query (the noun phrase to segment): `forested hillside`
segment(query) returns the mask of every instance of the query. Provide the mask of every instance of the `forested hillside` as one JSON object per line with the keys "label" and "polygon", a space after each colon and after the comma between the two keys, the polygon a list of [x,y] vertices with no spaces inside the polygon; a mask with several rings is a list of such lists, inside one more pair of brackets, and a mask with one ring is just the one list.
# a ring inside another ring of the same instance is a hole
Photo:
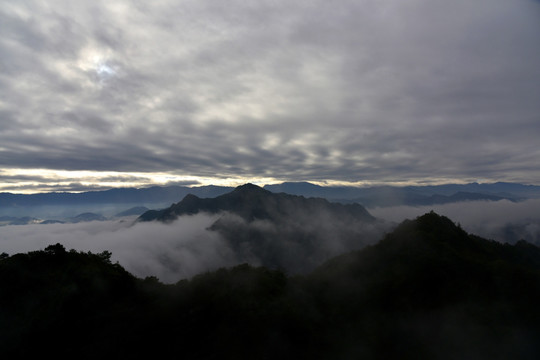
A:
{"label": "forested hillside", "polygon": [[497,243],[468,234],[447,218],[430,213],[411,221],[406,221],[377,244],[334,258],[307,275],[290,277],[278,270],[242,265],[199,275],[172,285],[164,285],[155,278],[137,279],[111,260],[108,252],[96,254],[67,251],[59,243],[44,250],[9,256],[3,253],[0,263],[0,339],[3,356],[8,359],[51,356],[58,358],[89,358],[108,357],[139,358],[172,356],[193,359],[234,358],[257,359],[273,358],[376,359],[536,359],[540,353],[540,249],[525,242],[509,245]]}

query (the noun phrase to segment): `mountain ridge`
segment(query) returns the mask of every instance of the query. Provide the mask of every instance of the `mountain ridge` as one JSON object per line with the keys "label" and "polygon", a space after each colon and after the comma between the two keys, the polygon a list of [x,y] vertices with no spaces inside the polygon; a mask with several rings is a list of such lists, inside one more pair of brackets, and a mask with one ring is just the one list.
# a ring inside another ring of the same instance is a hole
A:
{"label": "mountain ridge", "polygon": [[140,216],[140,221],[150,221],[154,220],[171,221],[182,215],[192,215],[201,212],[216,213],[220,211],[230,211],[249,221],[257,219],[273,219],[291,215],[288,211],[297,203],[307,208],[314,207],[321,207],[342,213],[348,213],[363,221],[374,221],[375,219],[368,211],[358,204],[346,204],[332,203],[322,198],[311,198],[283,193],[274,193],[256,185],[250,183],[237,187],[232,191],[214,198],[201,198],[189,193],[183,200],[165,209],[158,211],[147,212]]}
{"label": "mountain ridge", "polygon": [[352,202],[357,202],[369,207],[383,207],[401,205],[410,205],[414,206],[443,204],[466,201],[484,200],[489,201],[497,201],[501,200],[518,201],[530,198],[540,198],[540,186],[515,183],[505,183],[501,182],[481,184],[477,183],[416,186],[385,186],[359,187],[333,186],[325,187],[305,182],[284,182],[286,183],[264,186],[268,190],[276,192],[284,192],[297,195],[325,197],[330,200],[347,203]]}
{"label": "mountain ridge", "polygon": [[[51,355],[62,358],[79,354],[83,358],[94,358],[105,353],[133,358],[163,357],[178,353],[179,348],[187,358],[326,358],[475,359],[536,359],[540,353],[538,338],[540,331],[540,248],[524,242],[513,245],[496,243],[467,233],[449,219],[432,212],[402,223],[382,240],[361,250],[336,256],[305,276],[286,276],[283,272],[245,264],[201,274],[173,285],[163,285],[155,278],[137,279],[110,260],[112,254],[106,251],[99,254],[67,251],[59,244],[26,254],[0,255],[0,344],[5,355],[11,358]],[[50,346],[61,338],[62,346]]]}
{"label": "mountain ridge", "polygon": [[[438,195],[445,203],[449,202],[480,199],[496,201],[500,199],[515,201],[531,198],[540,198],[540,186],[501,182],[481,184],[477,183],[418,186],[373,186],[369,187],[335,186],[321,186],[306,182],[283,182],[285,183],[263,186],[267,190],[278,193],[283,192],[293,195],[301,195],[307,197],[322,197],[332,201],[351,202],[358,202],[365,206],[420,205],[433,205],[438,203],[438,199],[429,199],[433,195]],[[26,207],[110,204],[131,204],[150,207],[156,204],[169,204],[173,201],[177,201],[190,193],[200,197],[215,197],[231,191],[233,187],[208,185],[191,187],[183,186],[154,186],[146,188],[118,188],[101,191],[93,191],[77,193],[60,192],[29,194],[0,193],[0,210],[13,210]],[[477,194],[475,198],[463,199],[451,199],[458,192],[482,194],[483,198]]]}
{"label": "mountain ridge", "polygon": [[207,229],[218,233],[234,251],[235,256],[244,261],[258,264],[275,269],[283,269],[291,273],[305,273],[311,270],[330,257],[344,251],[358,249],[377,240],[387,228],[388,224],[376,219],[362,205],[333,203],[321,198],[310,198],[282,193],[276,194],[252,184],[246,184],[236,188],[232,191],[214,198],[200,198],[194,195],[186,195],[183,200],[163,210],[152,210],[142,214],[137,220],[141,222],[155,221],[170,223],[182,216],[191,216],[199,214],[209,214],[219,216]]}
{"label": "mountain ridge", "polygon": [[17,207],[29,206],[87,204],[128,203],[153,203],[166,202],[170,203],[170,198],[180,198],[189,193],[197,194],[203,196],[216,196],[231,190],[231,187],[222,187],[213,185],[193,187],[179,186],[154,186],[146,188],[117,188],[101,191],[93,191],[77,193],[60,192],[29,194],[0,193],[0,207],[19,206]]}

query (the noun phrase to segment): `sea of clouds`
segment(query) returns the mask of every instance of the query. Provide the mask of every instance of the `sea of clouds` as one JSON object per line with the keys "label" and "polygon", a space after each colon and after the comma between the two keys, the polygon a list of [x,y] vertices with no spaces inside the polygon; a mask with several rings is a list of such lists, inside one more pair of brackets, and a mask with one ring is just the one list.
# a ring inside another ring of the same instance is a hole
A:
{"label": "sea of clouds", "polygon": [[[223,267],[233,266],[246,260],[223,234],[209,229],[222,215],[199,214],[192,216],[184,216],[169,224],[157,222],[136,222],[134,218],[66,224],[49,224],[13,225],[0,227],[0,253],[6,253],[10,255],[43,249],[49,245],[59,243],[70,249],[81,251],[98,253],[106,250],[112,252],[112,261],[120,264],[137,277],[155,276],[165,283],[173,283],[179,280],[192,277],[197,274]],[[521,239],[540,245],[540,198],[521,202],[501,201],[496,202],[480,201],[418,207],[404,206],[368,209],[374,216],[385,221],[387,231],[405,219],[412,219],[432,210],[451,219],[462,226],[467,232],[498,241],[514,243]],[[340,242],[338,238],[330,236],[334,231],[330,232],[328,242]],[[340,243],[334,246],[347,251],[350,247]],[[371,231],[370,240],[363,245],[378,240],[373,238],[375,232]],[[321,224],[325,219],[316,218],[316,223]],[[251,259],[254,265],[259,265],[258,259]],[[269,236],[276,230],[269,229]],[[332,244],[319,242],[328,247]]]}
{"label": "sea of clouds", "polygon": [[206,214],[182,217],[170,224],[165,224],[156,222],[140,223],[133,220],[115,221],[99,221],[71,224],[4,226],[0,228],[0,251],[12,255],[18,253],[43,249],[50,244],[60,243],[68,249],[74,249],[78,251],[90,251],[95,253],[107,250],[112,252],[112,262],[117,261],[130,272],[138,277],[157,276],[161,281],[170,283],[221,267],[233,265],[237,263],[234,253],[225,240],[218,233],[207,229],[217,218]]}

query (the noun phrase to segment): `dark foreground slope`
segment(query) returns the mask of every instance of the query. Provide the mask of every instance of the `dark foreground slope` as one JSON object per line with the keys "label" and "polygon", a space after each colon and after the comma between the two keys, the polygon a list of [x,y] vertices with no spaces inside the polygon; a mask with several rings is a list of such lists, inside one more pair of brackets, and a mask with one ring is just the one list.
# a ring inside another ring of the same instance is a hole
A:
{"label": "dark foreground slope", "polygon": [[332,259],[308,276],[287,278],[282,272],[244,265],[200,275],[191,280],[168,286],[160,284],[156,279],[137,280],[125,272],[119,265],[111,264],[107,253],[97,255],[68,252],[57,246],[38,252],[0,259],[0,345],[6,358],[32,355],[80,358],[110,357],[137,358],[170,356],[193,359],[235,358],[240,359],[304,358],[343,359],[537,359],[540,354],[540,249],[526,243],[503,245],[469,235],[445,218],[432,213],[402,224],[378,244]]}
{"label": "dark foreground slope", "polygon": [[229,193],[213,198],[201,198],[189,194],[181,201],[163,210],[145,212],[139,219],[143,221],[159,220],[166,223],[174,221],[177,217],[193,215],[200,213],[219,214],[219,219],[209,228],[218,233],[225,239],[239,261],[274,268],[283,269],[292,274],[307,273],[330,258],[347,251],[357,250],[380,239],[389,225],[376,220],[365,208],[358,204],[345,205],[331,202],[320,198],[308,198],[282,193],[276,194],[251,184],[246,184]]}
{"label": "dark foreground slope", "polygon": [[46,250],[14,255],[0,260],[0,347],[5,358],[26,358],[43,353],[56,357],[55,354],[76,357],[83,355],[87,347],[112,349],[126,341],[131,325],[137,322],[138,313],[129,310],[143,298],[137,288],[140,281],[119,266],[110,262],[110,253],[106,252],[100,254],[80,253],[73,251],[67,252],[61,244],[48,246]]}
{"label": "dark foreground slope", "polygon": [[[523,241],[513,245],[503,244],[469,235],[447,218],[431,213],[412,221],[406,221],[377,244],[360,251],[334,258],[316,270],[311,277],[326,309],[326,314],[338,317],[337,323],[345,323],[349,331],[336,333],[335,350],[349,349],[356,355],[378,356],[386,353],[402,358],[398,353],[409,354],[408,358],[471,359],[498,359],[517,358],[532,359],[540,356],[540,262],[540,249]],[[350,348],[354,342],[359,346]]]}

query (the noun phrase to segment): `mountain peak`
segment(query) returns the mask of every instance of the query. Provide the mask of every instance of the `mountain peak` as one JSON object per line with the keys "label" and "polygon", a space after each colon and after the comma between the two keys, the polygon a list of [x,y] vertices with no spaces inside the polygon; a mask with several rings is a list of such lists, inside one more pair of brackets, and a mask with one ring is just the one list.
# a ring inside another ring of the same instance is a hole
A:
{"label": "mountain peak", "polygon": [[182,201],[158,212],[150,212],[146,215],[141,216],[141,220],[146,221],[152,220],[171,221],[182,215],[196,214],[200,212],[215,213],[222,211],[234,213],[249,221],[256,219],[284,219],[290,216],[295,217],[310,213],[317,209],[323,211],[329,211],[342,217],[364,221],[373,221],[374,219],[363,207],[357,204],[351,205],[346,205],[331,203],[325,200],[318,198],[307,199],[301,196],[274,193],[250,183],[236,187],[232,192],[213,198],[201,198],[191,195],[186,196]]}
{"label": "mountain peak", "polygon": [[397,227],[392,233],[388,234],[383,242],[400,246],[418,246],[420,243],[433,245],[445,243],[454,247],[466,247],[470,240],[469,234],[447,217],[443,216],[432,211],[418,217],[414,220],[406,220]]}
{"label": "mountain peak", "polygon": [[246,184],[239,186],[234,189],[232,193],[262,193],[260,194],[267,193],[271,193],[268,191],[261,187],[251,183],[246,183]]}
{"label": "mountain peak", "polygon": [[456,237],[464,237],[469,236],[459,225],[455,224],[452,220],[445,216],[438,214],[432,211],[416,218],[416,225],[419,230],[431,234],[440,235],[443,233],[447,234],[451,234]]}
{"label": "mountain peak", "polygon": [[445,216],[437,214],[433,210],[429,212],[417,217],[416,221],[421,228],[432,231],[442,229],[455,228],[456,226],[452,220]]}
{"label": "mountain peak", "polygon": [[199,197],[191,193],[189,193],[183,198],[182,202],[191,202],[196,201],[200,199]]}

